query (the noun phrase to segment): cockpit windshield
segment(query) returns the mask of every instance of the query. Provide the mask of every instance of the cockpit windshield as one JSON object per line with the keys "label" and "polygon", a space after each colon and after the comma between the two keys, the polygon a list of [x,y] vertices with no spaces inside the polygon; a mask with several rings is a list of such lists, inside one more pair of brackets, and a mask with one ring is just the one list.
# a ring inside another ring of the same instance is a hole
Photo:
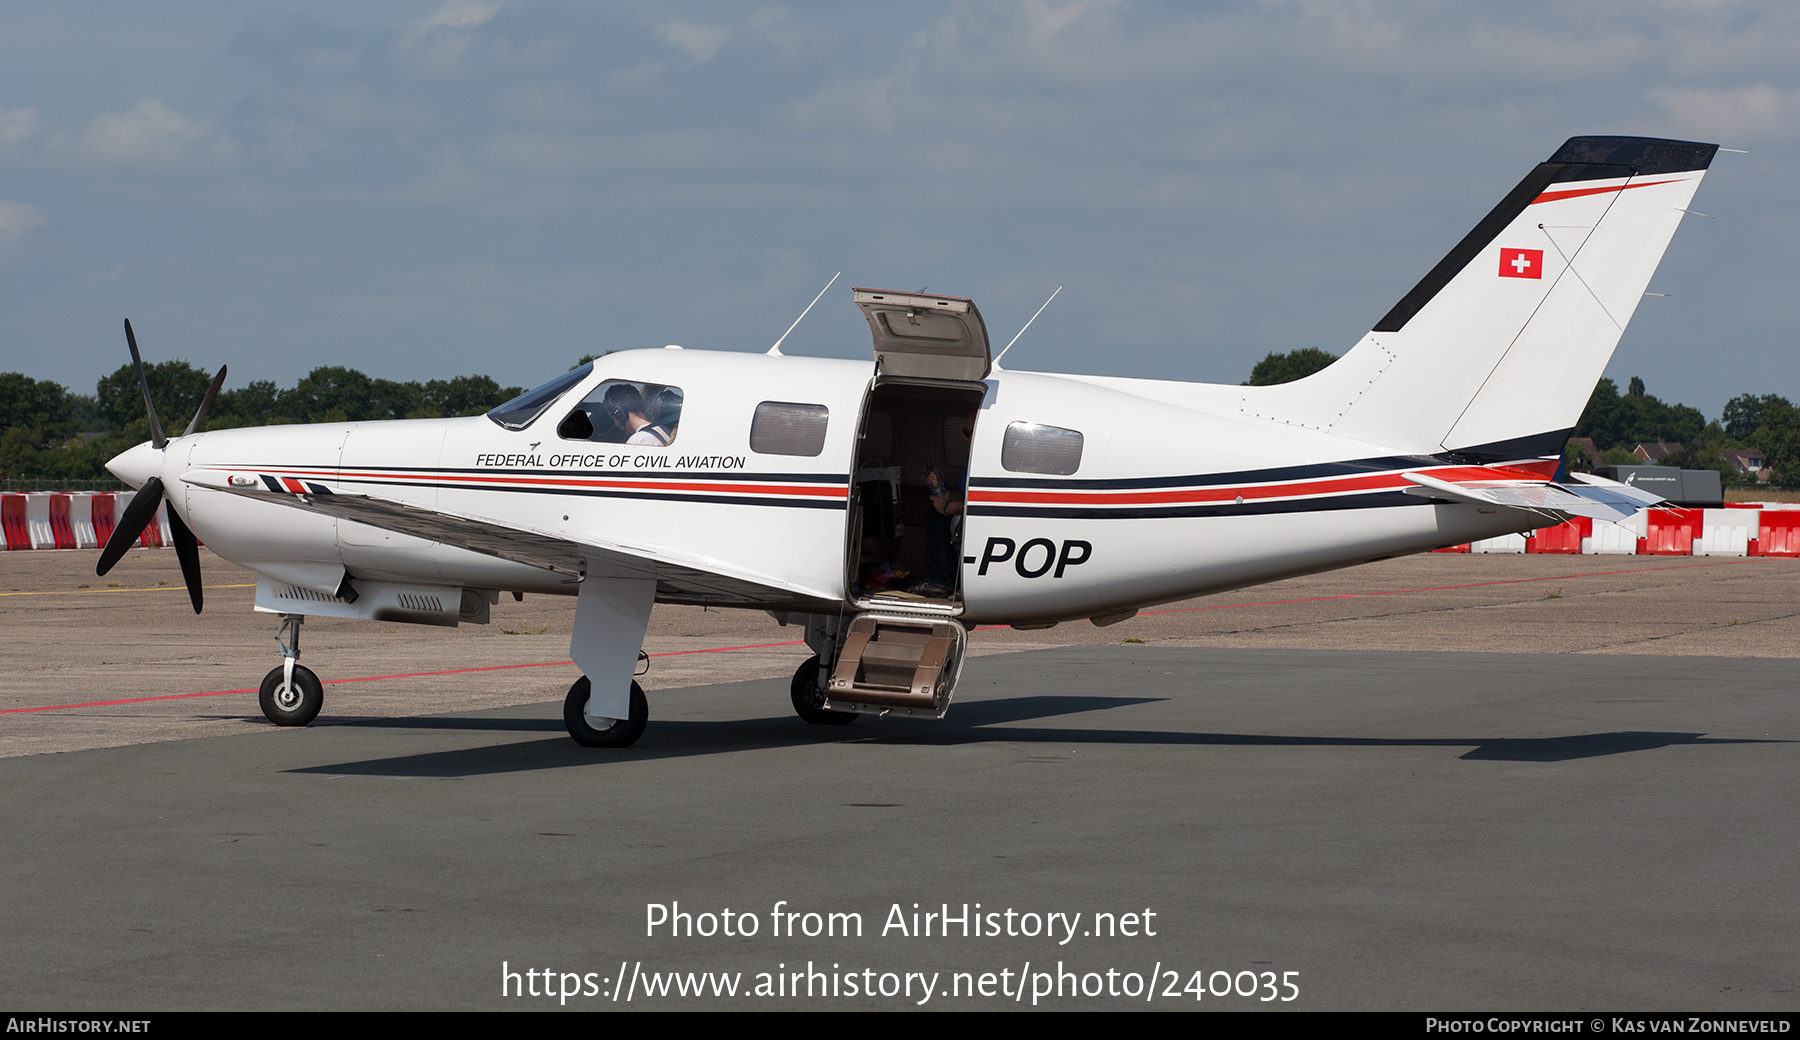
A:
{"label": "cockpit windshield", "polygon": [[592,366],[590,362],[557,377],[487,412],[487,417],[506,429],[518,431],[526,428],[542,414],[547,407],[563,394],[590,374]]}

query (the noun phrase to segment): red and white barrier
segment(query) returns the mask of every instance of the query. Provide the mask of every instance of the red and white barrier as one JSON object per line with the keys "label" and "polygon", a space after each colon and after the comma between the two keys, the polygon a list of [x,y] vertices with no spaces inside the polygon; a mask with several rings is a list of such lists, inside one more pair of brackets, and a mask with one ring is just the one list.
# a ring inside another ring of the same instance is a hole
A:
{"label": "red and white barrier", "polygon": [[27,518],[27,496],[23,494],[10,494],[0,494],[0,534],[5,550],[33,549]]}
{"label": "red and white barrier", "polygon": [[1516,533],[1470,542],[1470,553],[1525,553],[1527,540],[1524,534]]}
{"label": "red and white barrier", "polygon": [[[96,549],[105,545],[116,527],[119,514],[130,500],[130,496],[105,492],[84,492],[66,493],[44,492],[40,493],[7,493],[0,496],[0,548],[7,550],[34,549]],[[158,547],[171,545],[165,502],[159,508],[155,523],[149,524],[139,540],[140,547]]]}
{"label": "red and white barrier", "polygon": [[53,493],[27,494],[27,523],[32,549],[71,549],[77,547],[71,522],[70,495]]}
{"label": "red and white barrier", "polygon": [[1646,512],[1639,512],[1619,523],[1603,522],[1594,523],[1585,553],[1604,555],[1634,555],[1644,537],[1647,525]]}
{"label": "red and white barrier", "polygon": [[[112,529],[113,496],[109,494],[75,494],[70,496],[70,517],[75,539],[76,548],[89,549],[103,546]],[[106,535],[99,534],[102,513],[106,519]]]}
{"label": "red and white barrier", "polygon": [[[1800,503],[1734,503],[1722,508],[1694,509],[1663,507],[1642,511],[1619,524],[1580,518],[1524,534],[1512,534],[1438,549],[1446,553],[1756,556],[1800,557]],[[105,546],[131,496],[106,492],[53,493],[0,493],[0,550],[94,548]],[[173,546],[166,501],[159,505],[154,522],[147,525],[137,544],[142,548]]]}
{"label": "red and white barrier", "polygon": [[1693,543],[1693,554],[1699,556],[1748,556],[1751,542],[1758,539],[1760,510],[1730,509],[1704,509],[1700,538]]}
{"label": "red and white barrier", "polygon": [[167,515],[168,505],[166,499],[158,505],[153,522],[147,525],[139,541],[140,547],[173,547],[173,538]]}
{"label": "red and white barrier", "polygon": [[1587,517],[1576,517],[1556,526],[1537,530],[1528,540],[1525,552],[1536,554],[1578,554],[1588,551],[1586,547],[1591,541],[1594,521]]}

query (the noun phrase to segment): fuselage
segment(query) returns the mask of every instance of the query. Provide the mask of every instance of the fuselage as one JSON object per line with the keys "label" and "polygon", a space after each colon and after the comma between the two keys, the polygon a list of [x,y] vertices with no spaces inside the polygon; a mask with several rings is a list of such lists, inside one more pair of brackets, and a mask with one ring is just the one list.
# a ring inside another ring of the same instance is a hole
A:
{"label": "fuselage", "polygon": [[[869,362],[667,349],[611,353],[522,429],[508,429],[487,417],[266,427],[208,432],[175,440],[160,456],[138,448],[115,460],[115,473],[140,484],[157,462],[172,503],[206,544],[220,555],[278,580],[327,592],[347,573],[360,579],[565,594],[576,590],[568,575],[359,523],[183,483],[182,473],[200,469],[239,470],[366,495],[572,540],[713,564],[791,592],[759,606],[778,609],[843,602],[857,594],[852,522],[858,477],[876,469],[897,473],[915,501],[925,496],[923,469],[935,463],[966,497],[959,531],[960,615],[968,622],[1036,623],[1094,616],[1519,530],[1522,515],[1403,495],[1402,471],[1454,471],[1458,464],[1213,407],[1197,385],[994,370],[967,390],[974,412],[971,438],[960,442],[956,407],[940,405],[942,438],[928,430],[888,444],[870,415],[872,372]],[[566,422],[574,403],[618,382],[678,389],[683,403],[668,443],[605,441]],[[794,406],[822,420],[823,440],[787,445],[756,431],[769,406]],[[1031,453],[1033,436],[1052,436],[1050,462]]]}

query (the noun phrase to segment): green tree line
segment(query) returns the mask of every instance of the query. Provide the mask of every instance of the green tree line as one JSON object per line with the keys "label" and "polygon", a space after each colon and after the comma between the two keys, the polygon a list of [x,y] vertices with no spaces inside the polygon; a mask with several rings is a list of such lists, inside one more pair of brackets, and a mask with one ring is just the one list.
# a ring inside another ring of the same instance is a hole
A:
{"label": "green tree line", "polygon": [[[1647,392],[1642,380],[1633,376],[1623,394],[1611,379],[1600,379],[1572,435],[1592,439],[1601,452],[1601,459],[1569,458],[1574,467],[1636,464],[1633,447],[1649,441],[1680,442],[1684,450],[1664,464],[1719,470],[1728,483],[1741,480],[1720,455],[1729,449],[1760,449],[1782,486],[1800,486],[1800,409],[1782,396],[1742,394],[1727,402],[1719,419],[1710,421],[1695,407],[1666,403]],[[125,365],[99,380],[93,395],[71,393],[59,384],[14,373],[0,373],[0,475],[10,479],[105,479],[104,461],[150,436],[134,367]],[[284,424],[476,415],[524,391],[522,387],[502,387],[488,375],[404,382],[375,378],[343,366],[318,367],[287,389],[267,380],[220,392],[205,420],[205,429]],[[146,375],[164,432],[173,434],[186,427],[210,383],[210,374],[179,359],[146,366]],[[1330,365],[1338,356],[1314,347],[1271,354],[1256,364],[1246,385],[1268,385],[1302,378]]]}
{"label": "green tree line", "polygon": [[[129,363],[99,380],[93,395],[71,393],[61,385],[15,373],[0,373],[0,475],[11,480],[87,480],[107,478],[104,463],[119,452],[149,438],[149,423],[135,369]],[[522,387],[502,387],[489,376],[461,376],[446,380],[396,382],[340,366],[318,367],[287,389],[267,380],[219,392],[203,423],[204,430],[284,424],[477,415],[524,391]],[[211,382],[211,374],[178,359],[144,366],[155,410],[166,434],[178,434],[192,418]]]}

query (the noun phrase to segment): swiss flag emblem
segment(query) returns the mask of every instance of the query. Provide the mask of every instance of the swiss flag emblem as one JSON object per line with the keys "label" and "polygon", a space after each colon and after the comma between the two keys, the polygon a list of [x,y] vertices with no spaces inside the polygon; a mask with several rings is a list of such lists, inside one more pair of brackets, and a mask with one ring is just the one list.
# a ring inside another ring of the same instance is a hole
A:
{"label": "swiss flag emblem", "polygon": [[1542,276],[1543,250],[1506,248],[1500,250],[1499,276],[1506,277],[1538,279]]}

